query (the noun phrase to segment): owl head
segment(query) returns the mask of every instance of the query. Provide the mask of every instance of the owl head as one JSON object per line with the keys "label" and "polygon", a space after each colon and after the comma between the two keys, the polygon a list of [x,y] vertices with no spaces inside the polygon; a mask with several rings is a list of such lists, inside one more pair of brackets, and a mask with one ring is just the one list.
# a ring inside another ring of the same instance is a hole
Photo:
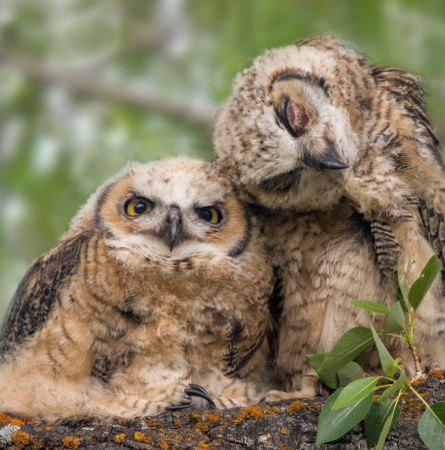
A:
{"label": "owl head", "polygon": [[[372,66],[356,49],[331,37],[321,37],[300,42],[295,45],[269,50],[255,60],[252,65],[237,76],[231,97],[217,112],[214,133],[217,167],[250,197],[251,201],[270,208],[286,208],[302,210],[319,210],[335,204],[343,194],[344,182],[357,165],[360,159],[380,138],[404,133],[409,127],[404,123],[409,103],[413,103],[418,112],[423,106],[415,105],[414,100],[422,102],[422,94],[413,77],[397,69],[384,71]],[[400,130],[392,131],[395,126]]]}
{"label": "owl head", "polygon": [[249,237],[249,222],[242,204],[230,189],[229,183],[217,176],[209,163],[186,157],[180,157],[148,164],[132,164],[116,177],[99,188],[73,220],[72,229],[99,229],[112,253],[124,264],[138,268],[147,266],[146,262],[170,263],[181,263],[189,258],[198,256],[203,263],[218,257],[235,257],[243,251]]}

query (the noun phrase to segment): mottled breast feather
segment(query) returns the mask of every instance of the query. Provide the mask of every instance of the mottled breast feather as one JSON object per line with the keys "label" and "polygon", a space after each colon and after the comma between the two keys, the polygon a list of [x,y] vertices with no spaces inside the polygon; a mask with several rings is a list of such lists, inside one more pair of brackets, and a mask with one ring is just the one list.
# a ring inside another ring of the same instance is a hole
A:
{"label": "mottled breast feather", "polygon": [[10,304],[0,335],[0,357],[5,354],[41,329],[46,322],[58,297],[60,288],[63,282],[74,273],[78,265],[82,246],[89,240],[89,234],[80,234],[62,241],[51,253],[38,259],[30,268],[20,283]]}

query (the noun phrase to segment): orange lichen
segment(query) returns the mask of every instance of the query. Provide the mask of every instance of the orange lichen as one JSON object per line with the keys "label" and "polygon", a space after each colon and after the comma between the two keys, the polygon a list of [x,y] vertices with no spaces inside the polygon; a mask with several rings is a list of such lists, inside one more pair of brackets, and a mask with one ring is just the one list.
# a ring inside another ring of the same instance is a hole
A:
{"label": "orange lichen", "polygon": [[302,409],[302,408],[306,407],[306,404],[304,402],[297,400],[293,402],[287,407],[287,411],[290,413],[295,412]]}
{"label": "orange lichen", "polygon": [[181,424],[181,420],[179,418],[175,418],[174,421],[174,425],[176,426],[180,426]]}
{"label": "orange lichen", "polygon": [[212,427],[220,423],[223,418],[224,417],[222,413],[214,412],[215,413],[210,413],[206,416],[202,414],[198,414],[192,415],[196,422],[194,427],[200,431],[206,432]]}
{"label": "orange lichen", "polygon": [[255,405],[256,406],[251,406],[244,408],[248,410],[249,416],[251,418],[253,418],[258,419],[262,417],[263,417],[264,413],[262,407]]}
{"label": "orange lichen", "polygon": [[22,431],[17,431],[11,438],[12,443],[16,445],[26,445],[30,444],[31,440],[31,436],[27,433]]}
{"label": "orange lichen", "polygon": [[168,450],[169,448],[169,444],[166,442],[161,442],[160,441],[159,446],[161,449],[162,450]]}
{"label": "orange lichen", "polygon": [[210,448],[211,448],[209,443],[207,443],[204,441],[199,441],[198,444],[197,450],[206,450]]}
{"label": "orange lichen", "polygon": [[430,377],[434,377],[439,379],[443,379],[445,378],[444,371],[440,369],[434,369],[430,371],[428,375]]}
{"label": "orange lichen", "polygon": [[280,433],[284,435],[288,435],[289,433],[289,429],[284,427],[280,428]]}
{"label": "orange lichen", "polygon": [[16,426],[20,426],[24,425],[24,422],[22,420],[18,419],[11,419],[10,422],[10,424]]}
{"label": "orange lichen", "polygon": [[231,419],[233,424],[237,425],[238,424],[247,419],[253,419],[257,420],[264,416],[264,412],[262,407],[256,405],[254,406],[250,406],[242,408],[235,414],[235,417]]}
{"label": "orange lichen", "polygon": [[134,435],[134,439],[137,441],[141,441],[145,443],[150,443],[151,441],[151,437],[144,434],[140,432],[135,432]]}
{"label": "orange lichen", "polygon": [[221,418],[222,420],[223,414],[221,413],[216,412],[214,413],[209,413],[207,416],[207,420],[211,421],[212,422],[218,422]]}
{"label": "orange lichen", "polygon": [[157,423],[153,420],[150,418],[145,418],[144,421],[147,426],[151,428],[157,428],[155,429],[163,428],[166,426],[161,423]]}
{"label": "orange lichen", "polygon": [[25,423],[24,421],[19,419],[13,418],[5,414],[1,413],[0,414],[0,423],[8,423],[15,426],[21,426]]}
{"label": "orange lichen", "polygon": [[123,433],[119,433],[121,434],[117,434],[115,437],[116,442],[121,442],[125,439],[126,435]]}
{"label": "orange lichen", "polygon": [[280,407],[267,405],[265,409],[265,413],[269,415],[270,414],[280,414],[281,412],[281,411]]}
{"label": "orange lichen", "polygon": [[70,435],[71,436],[66,436],[63,440],[63,445],[67,448],[71,448],[76,449],[79,447],[81,442],[79,438],[76,438]]}

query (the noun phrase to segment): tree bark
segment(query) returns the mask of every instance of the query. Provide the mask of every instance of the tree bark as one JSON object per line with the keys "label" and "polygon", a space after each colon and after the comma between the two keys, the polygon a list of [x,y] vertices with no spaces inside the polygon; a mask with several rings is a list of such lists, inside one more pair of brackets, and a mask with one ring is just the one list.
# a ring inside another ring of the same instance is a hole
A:
{"label": "tree bark", "polygon": [[[325,399],[318,398],[270,405],[260,405],[223,411],[185,412],[167,413],[154,417],[129,421],[118,420],[97,422],[79,422],[66,424],[44,425],[0,415],[0,448],[23,449],[60,449],[67,448],[90,449],[230,449],[314,449],[319,411]],[[423,411],[423,405],[411,395],[406,394],[401,401],[402,413],[399,422],[389,435],[385,446],[386,450],[426,449],[417,433],[417,423]],[[422,386],[417,386],[429,403],[445,400],[445,384],[443,372],[437,371]],[[361,424],[336,443],[322,445],[321,449],[368,449]]]}

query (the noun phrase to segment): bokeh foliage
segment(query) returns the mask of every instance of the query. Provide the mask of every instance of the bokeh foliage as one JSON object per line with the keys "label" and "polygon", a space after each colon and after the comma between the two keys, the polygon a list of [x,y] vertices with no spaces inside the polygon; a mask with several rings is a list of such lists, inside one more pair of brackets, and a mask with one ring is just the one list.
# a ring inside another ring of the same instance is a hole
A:
{"label": "bokeh foliage", "polygon": [[212,158],[211,121],[213,108],[229,93],[233,76],[266,48],[287,44],[305,36],[330,33],[355,43],[375,62],[400,66],[425,77],[425,87],[430,94],[428,105],[435,126],[443,136],[445,125],[445,2],[441,0],[336,0],[148,0],[0,0],[0,252],[0,318],[17,283],[32,260],[55,244],[78,208],[95,187],[118,170],[129,160],[143,161],[180,153],[189,153]]}

